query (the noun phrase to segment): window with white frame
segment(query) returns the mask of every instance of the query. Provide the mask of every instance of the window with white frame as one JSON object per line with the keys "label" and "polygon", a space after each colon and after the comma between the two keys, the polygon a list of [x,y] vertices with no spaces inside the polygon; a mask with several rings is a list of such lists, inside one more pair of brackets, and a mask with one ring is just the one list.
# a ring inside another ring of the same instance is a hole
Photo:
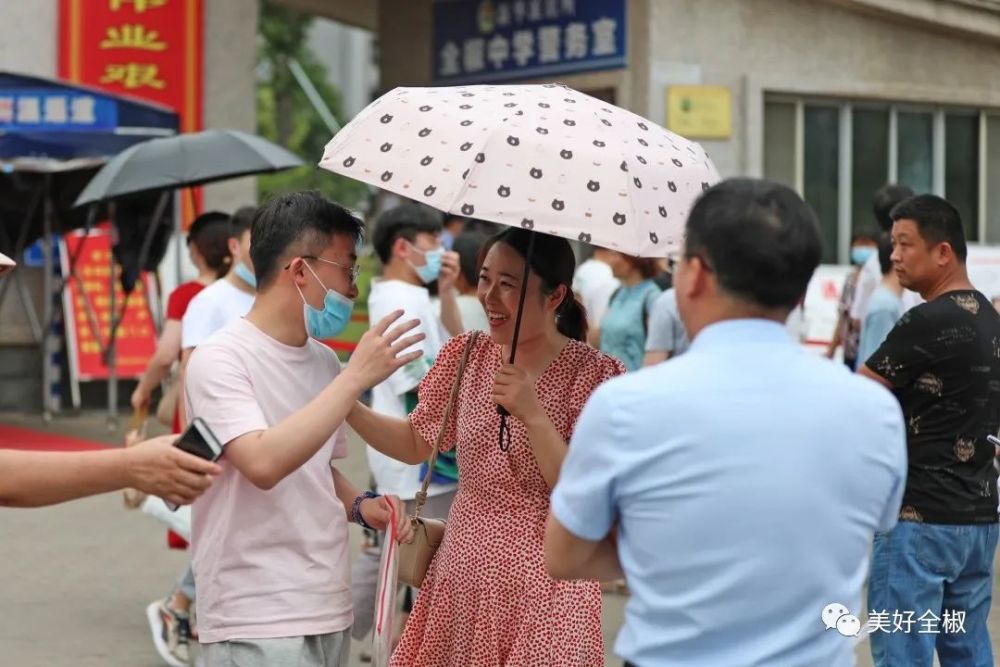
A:
{"label": "window with white frame", "polygon": [[764,176],[797,189],[819,216],[824,244],[824,262],[846,262],[852,234],[877,229],[870,206],[874,192],[886,182],[904,183],[918,193],[930,192],[946,197],[959,209],[970,242],[1000,243],[1000,113],[959,108],[774,96],[766,97],[764,120]]}

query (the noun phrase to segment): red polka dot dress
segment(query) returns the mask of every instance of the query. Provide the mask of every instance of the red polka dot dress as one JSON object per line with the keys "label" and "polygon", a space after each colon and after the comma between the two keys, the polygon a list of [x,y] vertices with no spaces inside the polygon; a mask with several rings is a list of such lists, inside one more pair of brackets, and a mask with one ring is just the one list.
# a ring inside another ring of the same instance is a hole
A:
{"label": "red polka dot dress", "polygon": [[[484,667],[599,667],[605,661],[601,629],[601,594],[597,581],[555,581],[544,571],[543,538],[551,491],[537,466],[524,425],[510,417],[511,448],[504,453],[498,445],[499,417],[490,396],[494,377],[501,365],[501,347],[482,334],[470,354],[456,407],[442,442],[444,451],[455,445],[459,468],[459,489],[448,518],[447,534],[431,565],[390,665],[425,667],[469,666]],[[537,394],[550,419],[568,443],[581,409],[592,392],[604,381],[626,371],[620,362],[583,343],[570,340],[537,382]],[[468,333],[448,342],[419,388],[419,404],[410,417],[411,425],[429,442],[435,442]]]}

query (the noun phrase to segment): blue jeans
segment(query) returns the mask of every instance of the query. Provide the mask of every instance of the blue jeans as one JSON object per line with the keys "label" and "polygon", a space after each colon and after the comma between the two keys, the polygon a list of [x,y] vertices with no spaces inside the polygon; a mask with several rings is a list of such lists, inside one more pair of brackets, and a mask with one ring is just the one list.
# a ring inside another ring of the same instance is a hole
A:
{"label": "blue jeans", "polygon": [[[993,658],[987,623],[991,603],[993,563],[998,537],[998,524],[962,525],[923,524],[901,520],[891,532],[875,535],[868,594],[869,620],[873,612],[888,612],[888,633],[877,629],[870,636],[873,660],[876,667],[932,667],[935,648],[942,667],[993,667]],[[964,631],[945,632],[944,621],[946,611],[952,616],[955,611],[964,612]],[[894,628],[893,613],[913,612],[914,622],[908,632]],[[934,623],[930,615],[926,623],[918,620],[929,611],[942,621]]]}

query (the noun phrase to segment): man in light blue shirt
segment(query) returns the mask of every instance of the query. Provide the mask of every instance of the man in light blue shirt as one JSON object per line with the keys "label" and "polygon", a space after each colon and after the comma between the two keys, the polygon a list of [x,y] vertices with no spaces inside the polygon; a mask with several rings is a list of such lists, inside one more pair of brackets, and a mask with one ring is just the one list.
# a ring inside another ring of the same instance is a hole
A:
{"label": "man in light blue shirt", "polygon": [[643,365],[648,366],[660,363],[681,354],[687,350],[689,343],[685,329],[677,308],[677,301],[675,289],[671,288],[665,291],[654,301],[649,317],[649,324],[646,342],[645,356]]}
{"label": "man in light blue shirt", "polygon": [[546,563],[552,577],[612,579],[624,575],[632,593],[615,650],[630,666],[853,666],[856,632],[873,533],[895,525],[906,474],[905,432],[900,406],[887,390],[801,348],[792,341],[782,323],[802,297],[821,254],[816,216],[791,189],[761,180],[729,180],[710,189],[693,208],[687,224],[686,246],[674,280],[680,311],[693,343],[679,358],[606,383],[594,393],[581,414],[553,496],[546,538]]}
{"label": "man in light blue shirt", "polygon": [[903,290],[891,260],[893,249],[890,233],[884,233],[879,237],[878,254],[879,265],[882,273],[882,280],[869,299],[867,310],[861,324],[857,359],[859,366],[864,364],[881,346],[904,313],[904,304],[902,298]]}

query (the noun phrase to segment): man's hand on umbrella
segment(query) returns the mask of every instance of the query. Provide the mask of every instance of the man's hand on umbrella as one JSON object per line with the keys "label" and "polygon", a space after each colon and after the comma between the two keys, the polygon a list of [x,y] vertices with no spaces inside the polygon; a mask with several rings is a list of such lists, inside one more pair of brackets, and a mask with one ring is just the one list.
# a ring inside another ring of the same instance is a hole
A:
{"label": "man's hand on umbrella", "polygon": [[190,504],[209,488],[214,479],[222,471],[218,465],[187,453],[174,446],[177,435],[165,435],[148,440],[128,449],[123,452],[126,462],[129,486],[177,505]]}
{"label": "man's hand on umbrella", "polygon": [[439,290],[443,291],[455,287],[460,268],[460,259],[458,253],[453,251],[446,251],[442,257],[442,264],[438,280]]}

